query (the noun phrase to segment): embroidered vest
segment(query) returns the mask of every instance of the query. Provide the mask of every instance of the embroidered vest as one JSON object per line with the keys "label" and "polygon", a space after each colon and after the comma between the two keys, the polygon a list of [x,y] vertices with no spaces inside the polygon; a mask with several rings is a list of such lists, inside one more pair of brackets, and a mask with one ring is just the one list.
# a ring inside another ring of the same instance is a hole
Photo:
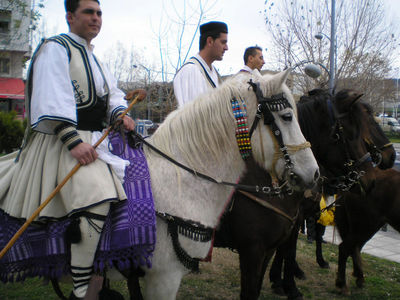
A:
{"label": "embroidered vest", "polygon": [[[199,69],[205,78],[207,82],[211,88],[216,88],[216,84],[209,75],[207,71],[199,60],[195,57],[191,57],[182,67],[186,65],[187,64],[194,64],[198,66],[199,68]],[[218,72],[216,70],[218,78],[218,82],[220,85],[221,81],[221,78]]]}
{"label": "embroidered vest", "polygon": [[102,97],[96,96],[96,89],[92,69],[89,62],[89,56],[84,46],[78,43],[66,34],[60,34],[60,35],[52,37],[45,41],[54,41],[66,48],[69,60],[69,71],[76,101],[77,115],[77,129],[82,130],[100,131],[107,126],[106,118],[107,114],[108,98],[109,89],[100,64],[94,56],[94,60],[98,67],[104,80],[106,95]]}

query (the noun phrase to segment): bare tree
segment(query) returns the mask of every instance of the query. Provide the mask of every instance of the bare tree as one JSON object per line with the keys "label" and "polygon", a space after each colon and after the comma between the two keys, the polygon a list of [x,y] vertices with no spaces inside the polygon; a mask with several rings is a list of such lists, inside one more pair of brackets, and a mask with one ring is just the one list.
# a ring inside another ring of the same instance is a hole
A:
{"label": "bare tree", "polygon": [[[280,66],[292,66],[304,60],[312,60],[329,68],[329,56],[330,38],[334,38],[336,42],[335,56],[336,60],[335,66],[336,72],[336,89],[345,88],[353,88],[363,91],[365,96],[376,108],[387,91],[382,90],[382,79],[389,74],[391,64],[395,56],[397,31],[395,27],[385,21],[384,8],[381,0],[336,0],[336,11],[335,20],[337,33],[335,37],[329,37],[331,22],[331,0],[315,0],[301,1],[281,0],[278,4],[270,2],[265,10],[266,23],[274,43],[274,54]],[[304,91],[316,86],[326,87],[329,75],[326,71],[322,76],[315,81],[307,78],[300,84]],[[322,33],[323,38],[319,40],[314,36]]]}
{"label": "bare tree", "polygon": [[168,80],[187,60],[193,48],[200,24],[214,15],[210,14],[216,4],[217,0],[200,0],[194,1],[182,0],[178,1],[166,0],[163,3],[163,13],[159,25],[157,36],[160,51],[162,78],[164,82]]}

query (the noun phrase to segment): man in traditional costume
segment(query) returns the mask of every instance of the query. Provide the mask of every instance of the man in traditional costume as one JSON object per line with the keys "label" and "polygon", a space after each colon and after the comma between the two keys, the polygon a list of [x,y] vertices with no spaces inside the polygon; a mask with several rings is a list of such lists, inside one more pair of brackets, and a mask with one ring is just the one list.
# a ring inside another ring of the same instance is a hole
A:
{"label": "man in traditional costume", "polygon": [[186,102],[190,102],[200,95],[219,85],[221,81],[221,79],[216,69],[212,64],[215,60],[221,61],[226,50],[228,50],[228,29],[226,24],[222,22],[216,22],[214,21],[200,25],[200,42],[199,44],[200,52],[188,60],[180,69],[175,76],[173,83],[175,96],[177,99],[179,107],[183,106]]}
{"label": "man in traditional costume", "polygon": [[255,70],[261,71],[261,69],[265,63],[263,56],[262,49],[261,47],[257,46],[253,46],[246,48],[244,54],[244,67],[239,71],[242,72],[246,72],[251,73]]}
{"label": "man in traditional costume", "polygon": [[[103,67],[93,54],[92,40],[100,31],[102,23],[102,13],[98,0],[65,0],[66,18],[71,32],[44,40],[38,47],[33,55],[28,74],[26,103],[27,115],[31,126],[18,157],[14,154],[1,160],[0,165],[0,208],[11,216],[25,219],[29,217],[65,177],[78,162],[83,165],[72,177],[55,197],[41,212],[38,220],[74,218],[78,235],[71,245],[71,273],[73,280],[73,289],[69,299],[84,299],[93,270],[93,260],[105,218],[109,210],[110,202],[127,199],[121,182],[127,162],[111,154],[105,141],[95,150],[92,145],[102,136],[101,131],[116,119],[127,107],[124,95],[116,86],[116,82],[107,69]],[[133,120],[128,116],[123,116],[123,125],[126,130],[133,130],[135,125]]]}

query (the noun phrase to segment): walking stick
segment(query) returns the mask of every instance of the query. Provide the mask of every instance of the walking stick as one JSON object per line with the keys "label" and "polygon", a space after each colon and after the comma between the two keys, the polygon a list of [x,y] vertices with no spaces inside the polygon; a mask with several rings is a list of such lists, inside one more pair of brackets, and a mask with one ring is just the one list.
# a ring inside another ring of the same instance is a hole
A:
{"label": "walking stick", "polygon": [[[32,215],[21,227],[14,235],[7,244],[0,252],[0,260],[23,233],[27,228],[45,207],[61,189],[66,183],[78,170],[81,166],[80,162],[74,166],[74,167],[68,174],[56,187],[50,194],[47,198],[35,211]],[[110,125],[107,129],[103,135],[92,147],[97,148],[108,135],[112,129],[119,125],[125,115],[132,109],[133,105],[139,101],[142,101],[146,96],[145,90],[139,89],[128,93],[125,97],[126,100],[130,100],[134,98],[132,97],[137,94],[137,95],[134,99],[119,117],[114,124]]]}

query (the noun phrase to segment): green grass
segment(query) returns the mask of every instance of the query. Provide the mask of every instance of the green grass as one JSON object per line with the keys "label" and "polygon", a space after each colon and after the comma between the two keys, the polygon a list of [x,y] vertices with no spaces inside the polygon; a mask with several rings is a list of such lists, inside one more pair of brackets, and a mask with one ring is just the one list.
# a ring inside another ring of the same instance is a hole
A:
{"label": "green grass", "polygon": [[[298,287],[306,299],[315,299],[319,300],[326,299],[332,300],[337,299],[358,299],[400,299],[400,264],[362,253],[366,281],[363,289],[356,288],[355,279],[351,276],[352,264],[350,258],[347,263],[347,280],[350,292],[349,296],[345,297],[339,294],[334,285],[337,268],[337,262],[338,250],[336,245],[330,244],[323,244],[323,255],[330,265],[330,269],[320,269],[315,261],[315,245],[306,243],[305,238],[301,235],[298,245],[297,260],[307,276],[307,280],[297,280]],[[200,300],[222,300],[239,299],[240,287],[240,275],[237,254],[225,249],[214,249],[212,263],[200,263],[200,274],[190,274],[184,277],[177,298],[179,300],[195,299]],[[0,284],[0,300],[22,300],[26,299],[33,300],[48,300],[57,299],[50,285],[43,284],[41,279],[27,279],[24,283]],[[271,292],[268,274],[266,274],[261,292],[260,299],[265,300],[286,299],[276,295]],[[112,282],[112,287],[122,293],[125,299],[129,299],[127,287],[125,281]],[[66,296],[71,292],[71,283],[62,283],[61,287]]]}
{"label": "green grass", "polygon": [[400,143],[400,133],[385,132],[386,135],[392,143]]}

